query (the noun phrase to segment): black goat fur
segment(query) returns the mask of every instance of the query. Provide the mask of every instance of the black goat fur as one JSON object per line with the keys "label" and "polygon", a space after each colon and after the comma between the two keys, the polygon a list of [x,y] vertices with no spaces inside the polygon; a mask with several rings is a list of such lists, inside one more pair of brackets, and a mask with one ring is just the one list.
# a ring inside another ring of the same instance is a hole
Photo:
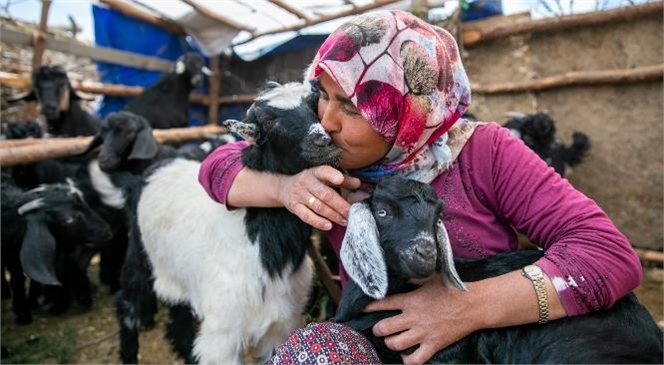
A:
{"label": "black goat fur", "polygon": [[134,98],[122,109],[145,117],[154,129],[181,128],[187,127],[189,122],[189,95],[193,88],[198,87],[202,80],[202,70],[205,65],[202,57],[195,53],[186,53],[177,60],[176,64],[180,63],[183,67],[181,74],[174,70],[164,73],[155,84],[148,87],[139,95]]}

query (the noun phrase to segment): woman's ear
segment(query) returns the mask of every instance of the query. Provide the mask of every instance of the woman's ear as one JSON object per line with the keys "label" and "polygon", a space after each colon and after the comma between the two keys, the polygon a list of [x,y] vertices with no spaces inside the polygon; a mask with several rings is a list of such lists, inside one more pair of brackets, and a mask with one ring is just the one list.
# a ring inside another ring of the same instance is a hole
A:
{"label": "woman's ear", "polygon": [[440,273],[443,283],[448,287],[458,289],[462,291],[467,291],[467,288],[457,273],[454,262],[452,250],[448,235],[445,227],[443,224],[442,219],[437,220],[436,233],[436,237],[438,249],[438,258],[441,269]]}
{"label": "woman's ear", "polygon": [[347,229],[343,241],[340,254],[342,262],[346,271],[351,278],[362,290],[365,294],[375,299],[381,299],[386,296],[388,287],[387,270],[382,249],[380,245],[379,233],[368,202],[362,201],[351,205]]}

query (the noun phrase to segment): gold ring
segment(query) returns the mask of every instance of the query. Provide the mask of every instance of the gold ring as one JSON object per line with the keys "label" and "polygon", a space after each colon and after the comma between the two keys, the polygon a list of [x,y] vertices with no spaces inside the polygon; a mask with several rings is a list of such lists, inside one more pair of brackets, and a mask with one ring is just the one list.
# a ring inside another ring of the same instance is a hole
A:
{"label": "gold ring", "polygon": [[313,205],[317,200],[317,198],[316,197],[312,195],[308,200],[306,204],[310,209],[313,209]]}

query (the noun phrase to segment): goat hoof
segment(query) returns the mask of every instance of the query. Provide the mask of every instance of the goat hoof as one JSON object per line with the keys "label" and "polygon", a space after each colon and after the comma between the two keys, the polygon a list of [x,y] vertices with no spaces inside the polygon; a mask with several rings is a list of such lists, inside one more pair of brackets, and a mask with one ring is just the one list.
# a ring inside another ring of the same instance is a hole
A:
{"label": "goat hoof", "polygon": [[142,331],[148,331],[156,327],[156,323],[154,319],[151,319],[147,320],[141,320],[141,325],[140,323],[139,330]]}

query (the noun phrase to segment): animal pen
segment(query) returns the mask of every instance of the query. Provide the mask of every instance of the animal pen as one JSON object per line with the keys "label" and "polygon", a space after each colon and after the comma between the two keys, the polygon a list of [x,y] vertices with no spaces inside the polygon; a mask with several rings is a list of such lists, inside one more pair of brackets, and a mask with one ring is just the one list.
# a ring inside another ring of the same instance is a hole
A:
{"label": "animal pen", "polygon": [[[506,113],[513,111],[531,112],[546,111],[556,119],[559,134],[567,139],[573,131],[582,130],[591,137],[591,151],[587,160],[568,178],[574,186],[598,202],[634,246],[644,265],[660,267],[664,261],[664,208],[662,192],[664,164],[662,126],[662,81],[664,74],[662,59],[662,25],[664,1],[651,1],[643,4],[610,10],[534,20],[527,14],[494,17],[472,22],[461,22],[458,13],[440,24],[454,34],[462,47],[465,66],[470,78],[473,97],[470,111],[481,120],[500,121]],[[210,56],[208,66],[212,71],[207,94],[193,93],[188,97],[191,104],[206,109],[207,117],[202,125],[154,131],[154,136],[159,143],[177,145],[212,134],[217,135],[227,132],[218,122],[228,118],[223,107],[238,104],[246,107],[254,101],[255,91],[266,80],[299,80],[308,60],[314,56],[317,45],[306,48],[246,63],[225,55]],[[33,48],[32,69],[42,66],[45,49],[109,64],[159,72],[171,70],[173,61],[112,48],[87,45],[73,40],[56,38],[48,32],[48,18],[52,0],[42,0],[39,29],[32,33],[2,24],[0,39],[2,43]],[[238,46],[267,35],[300,30],[310,26],[346,16],[403,4],[396,0],[376,0],[333,14],[315,18],[282,0],[270,0],[271,4],[298,18],[298,23],[278,29],[260,32],[245,24],[241,24],[192,0],[181,0],[197,14],[215,23],[251,34],[245,39],[230,46]],[[93,137],[0,140],[0,168],[73,155],[84,150]],[[99,0],[100,4],[113,11],[180,37],[188,36],[188,30],[182,25],[139,7],[140,1]],[[142,93],[143,87],[83,80],[71,82],[75,90],[83,93],[113,97],[133,97]],[[340,297],[338,279],[317,250],[309,250],[327,292],[336,304]],[[0,86],[26,92],[32,86],[29,73],[0,71]],[[244,80],[242,87],[236,87],[225,77],[230,74]],[[412,1],[407,9],[415,11],[427,1]],[[660,309],[654,315],[662,328],[664,317]],[[95,345],[87,342],[82,348]],[[657,289],[661,298],[661,285]]]}

